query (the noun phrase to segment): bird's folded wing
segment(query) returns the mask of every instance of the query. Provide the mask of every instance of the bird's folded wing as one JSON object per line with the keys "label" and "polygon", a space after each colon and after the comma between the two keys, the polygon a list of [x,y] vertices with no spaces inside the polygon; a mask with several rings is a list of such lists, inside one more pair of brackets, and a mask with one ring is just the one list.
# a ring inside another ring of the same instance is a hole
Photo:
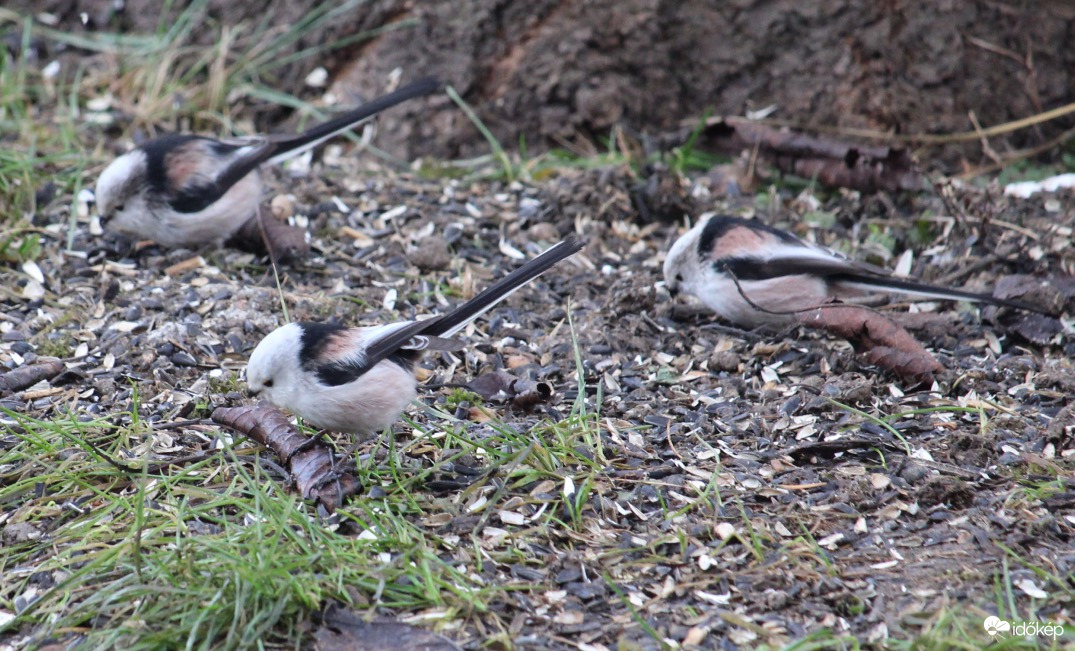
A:
{"label": "bird's folded wing", "polygon": [[808,255],[798,255],[776,256],[766,259],[751,257],[734,258],[719,260],[713,263],[718,270],[723,270],[738,279],[756,281],[796,275],[814,275],[822,277],[843,276],[885,276],[888,272],[879,268],[839,258]]}
{"label": "bird's folded wing", "polygon": [[[331,385],[339,385],[354,381],[361,377],[382,361],[402,350],[414,351],[419,350],[449,350],[448,348],[430,347],[450,340],[420,334],[443,317],[438,316],[420,321],[404,322],[397,328],[379,327],[380,332],[374,333],[360,354],[342,358],[330,364],[328,370],[322,376],[331,375]],[[424,349],[419,347],[423,339],[426,341]]]}

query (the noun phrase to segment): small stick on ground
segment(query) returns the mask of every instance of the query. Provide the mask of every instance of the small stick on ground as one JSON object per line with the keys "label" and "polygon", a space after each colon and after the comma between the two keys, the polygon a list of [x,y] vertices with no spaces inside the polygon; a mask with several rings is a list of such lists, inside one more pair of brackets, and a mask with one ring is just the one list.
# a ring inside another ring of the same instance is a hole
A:
{"label": "small stick on ground", "polygon": [[24,366],[0,375],[0,396],[10,392],[16,392],[30,387],[43,380],[49,380],[63,372],[65,365],[58,361],[54,361]]}

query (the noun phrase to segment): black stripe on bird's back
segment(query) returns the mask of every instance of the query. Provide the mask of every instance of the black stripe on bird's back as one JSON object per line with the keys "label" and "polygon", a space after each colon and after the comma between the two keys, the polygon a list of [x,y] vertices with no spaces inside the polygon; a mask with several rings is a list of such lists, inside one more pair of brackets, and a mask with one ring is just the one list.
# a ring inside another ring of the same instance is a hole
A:
{"label": "black stripe on bird's back", "polygon": [[302,322],[298,324],[302,331],[301,346],[299,353],[300,362],[305,369],[312,369],[324,349],[337,334],[348,329],[345,325],[311,322]]}
{"label": "black stripe on bird's back", "polygon": [[801,241],[793,235],[787,232],[767,225],[761,222],[728,215],[718,215],[709,219],[704,226],[698,241],[698,252],[704,259],[711,256],[715,242],[734,228],[741,227],[763,231],[776,237],[781,241],[789,244],[802,245]]}
{"label": "black stripe on bird's back", "polygon": [[355,379],[354,370],[350,365],[342,364],[334,364],[330,365],[323,365],[316,368],[316,374],[320,383],[327,386],[338,386],[346,384]]}
{"label": "black stripe on bird's back", "polygon": [[221,188],[215,180],[202,180],[190,183],[183,187],[174,187],[167,175],[167,158],[171,154],[188,143],[196,141],[206,141],[214,153],[224,156],[236,150],[236,146],[201,136],[185,134],[171,134],[156,138],[140,146],[147,159],[147,181],[155,196],[166,197],[168,206],[179,213],[195,213],[206,209],[226,192],[227,188]]}
{"label": "black stripe on bird's back", "polygon": [[[310,322],[302,322],[298,324],[302,330],[301,346],[299,352],[300,365],[308,371],[314,372],[321,383],[328,386],[339,386],[352,382],[371,368],[352,362],[343,361],[327,364],[319,363],[326,347],[333,343],[335,339],[350,328],[341,324]],[[413,360],[409,366],[402,359],[397,362],[405,368],[413,368]]]}
{"label": "black stripe on bird's back", "polygon": [[728,274],[741,281],[759,281],[807,273],[797,264],[793,265],[779,261],[766,261],[752,258],[728,258],[713,262],[713,267]]}
{"label": "black stripe on bird's back", "polygon": [[[357,380],[376,365],[341,362],[319,366],[314,369],[319,381],[326,386],[340,386]],[[406,371],[413,372],[416,363],[422,355],[422,351],[414,350],[397,350],[380,360],[394,363]]]}
{"label": "black stripe on bird's back", "polygon": [[172,193],[175,189],[171,185],[166,171],[165,160],[167,155],[179,147],[190,142],[200,140],[211,140],[200,136],[185,134],[168,134],[153,139],[141,145],[140,149],[144,152],[147,161],[146,178],[151,190],[155,193],[163,195]]}
{"label": "black stripe on bird's back", "polygon": [[[432,327],[440,317],[434,318],[411,323],[376,341],[371,342],[365,349],[364,362],[342,362],[314,367],[312,363],[318,351],[324,348],[325,342],[311,340],[317,350],[310,351],[303,350],[300,354],[300,360],[305,353],[307,359],[302,359],[304,368],[315,371],[323,383],[332,386],[336,386],[356,380],[383,360],[390,360],[407,370],[413,370],[413,365],[421,355],[421,350],[399,348],[424,329]],[[299,324],[304,327],[313,326],[325,329],[336,328],[343,329],[343,326],[324,326],[320,324]],[[323,335],[326,341],[331,337],[332,332],[327,332]]]}

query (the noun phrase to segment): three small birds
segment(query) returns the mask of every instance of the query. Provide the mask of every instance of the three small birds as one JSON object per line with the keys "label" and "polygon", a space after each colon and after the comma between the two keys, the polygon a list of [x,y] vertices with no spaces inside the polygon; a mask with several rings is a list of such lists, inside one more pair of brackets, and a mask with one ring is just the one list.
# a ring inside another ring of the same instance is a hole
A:
{"label": "three small birds", "polygon": [[[515,270],[451,312],[420,321],[406,321],[370,327],[353,327],[309,322],[285,324],[265,337],[252,352],[247,369],[248,390],[324,429],[370,435],[390,425],[416,396],[414,366],[424,352],[459,350],[463,345],[451,337],[512,293],[582,248],[583,243],[571,236]],[[227,140],[188,135],[169,135],[152,140],[117,158],[100,175],[95,192],[99,214],[114,230],[176,248],[224,241],[258,211],[262,192],[259,166],[295,156],[403,101],[435,92],[441,85],[434,79],[421,79],[300,134]],[[1035,309],[1016,302],[894,278],[882,269],[855,261],[826,248],[810,244],[785,231],[736,217],[716,216],[697,224],[673,244],[662,268],[668,291],[693,294],[720,317],[745,328],[793,322],[795,312],[865,291],[878,290],[931,298],[985,302],[1020,309]]]}

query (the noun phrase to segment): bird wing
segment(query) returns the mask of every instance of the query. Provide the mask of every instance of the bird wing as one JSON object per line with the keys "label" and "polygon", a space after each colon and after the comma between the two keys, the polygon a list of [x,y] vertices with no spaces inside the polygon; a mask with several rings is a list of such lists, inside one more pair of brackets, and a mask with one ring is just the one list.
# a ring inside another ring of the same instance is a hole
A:
{"label": "bird wing", "polygon": [[456,350],[458,345],[450,336],[551,267],[581,249],[584,243],[574,236],[570,236],[505,276],[451,312],[420,321],[402,322],[363,330],[364,346],[355,348],[352,354],[330,364],[320,366],[318,373],[326,383],[341,384],[358,379],[383,360],[393,358],[403,361],[415,353],[424,350]]}
{"label": "bird wing", "polygon": [[451,350],[460,348],[461,344],[454,342],[455,348],[440,347],[453,340],[422,334],[444,316],[437,316],[423,321],[412,321],[395,323],[373,328],[353,329],[352,333],[365,331],[363,346],[357,347],[337,359],[320,364],[317,368],[319,379],[327,385],[336,386],[355,381],[375,367],[378,363],[401,353],[407,356],[426,350]]}
{"label": "bird wing", "polygon": [[828,279],[835,276],[846,277],[885,277],[890,274],[887,270],[864,263],[851,260],[833,251],[819,247],[796,244],[786,244],[772,249],[764,256],[748,255],[718,259],[713,262],[714,267],[728,273],[741,280],[764,280],[795,275],[813,275]]}

